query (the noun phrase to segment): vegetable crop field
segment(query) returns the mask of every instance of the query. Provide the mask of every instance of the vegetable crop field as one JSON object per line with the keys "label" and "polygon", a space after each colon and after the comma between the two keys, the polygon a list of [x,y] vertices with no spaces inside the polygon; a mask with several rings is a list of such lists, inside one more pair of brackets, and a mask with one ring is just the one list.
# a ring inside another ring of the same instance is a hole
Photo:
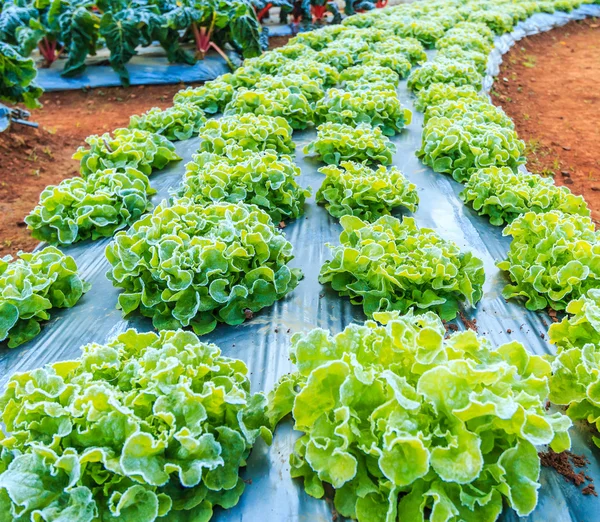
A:
{"label": "vegetable crop field", "polygon": [[[88,136],[72,153],[79,174],[46,187],[27,216],[16,216],[39,244],[33,251],[0,257],[0,522],[159,522],[351,520],[362,522],[598,521],[600,504],[594,483],[600,476],[600,236],[585,198],[527,169],[528,143],[522,140],[512,119],[489,96],[502,55],[520,39],[580,19],[600,17],[600,4],[578,0],[427,0],[385,7],[387,2],[350,2],[344,10],[329,2],[122,1],[0,1],[0,99],[12,107],[33,108],[46,96],[36,82],[35,47],[48,62],[64,62],[64,74],[81,74],[89,55],[106,46],[109,65],[128,83],[128,63],[141,48],[159,44],[171,61],[200,60],[213,48],[232,70],[202,84],[182,86],[170,105],[128,115],[128,125]],[[295,34],[286,45],[266,52],[260,23],[274,6],[291,22]],[[11,136],[16,136],[28,113],[7,110]]]}

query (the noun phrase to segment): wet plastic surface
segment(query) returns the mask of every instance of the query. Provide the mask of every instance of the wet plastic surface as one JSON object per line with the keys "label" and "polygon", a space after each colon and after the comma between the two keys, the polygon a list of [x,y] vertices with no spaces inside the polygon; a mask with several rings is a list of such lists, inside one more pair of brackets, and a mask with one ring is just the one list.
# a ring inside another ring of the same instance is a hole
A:
{"label": "wet plastic surface", "polygon": [[[170,64],[166,57],[147,54],[134,56],[126,66],[130,76],[130,85],[152,85],[196,82],[212,80],[223,74],[231,71],[225,60],[216,54],[211,54],[194,65],[178,64]],[[47,91],[72,90],[76,89],[120,86],[121,82],[116,72],[108,65],[88,65],[84,72],[76,77],[66,78],[61,76],[63,64],[59,63],[48,69],[38,68],[37,83]]]}
{"label": "wet plastic surface", "polygon": [[[257,314],[254,319],[238,327],[221,326],[202,339],[217,343],[225,355],[243,359],[250,369],[253,391],[269,391],[281,375],[293,369],[288,357],[289,339],[292,333],[319,327],[338,332],[351,322],[365,320],[361,309],[318,282],[319,268],[330,255],[326,243],[337,243],[341,227],[312,197],[307,203],[305,216],[285,227],[285,233],[294,246],[295,258],[292,264],[303,269],[305,276],[296,289],[284,299]],[[399,88],[399,96],[404,105],[413,110],[413,123],[393,140],[398,149],[393,161],[419,189],[421,203],[414,216],[420,226],[433,228],[445,238],[455,241],[461,248],[471,250],[485,262],[486,280],[484,297],[475,309],[465,309],[465,315],[476,319],[480,335],[485,335],[495,346],[517,339],[537,354],[552,353],[552,348],[544,338],[550,319],[542,313],[529,312],[517,301],[506,302],[500,295],[507,280],[494,264],[505,256],[511,238],[502,238],[502,230],[463,205],[458,195],[462,187],[447,176],[435,173],[420,163],[414,153],[420,146],[423,115],[413,109],[412,96],[403,81]],[[118,292],[104,276],[109,265],[102,254],[110,239],[81,243],[63,250],[75,258],[85,279],[92,283],[92,288],[74,308],[56,312],[35,340],[15,350],[0,348],[0,387],[14,371],[26,371],[46,363],[78,357],[82,344],[93,342],[101,343],[130,327],[143,331],[152,330],[150,321],[137,315],[124,319],[116,308]],[[251,480],[237,507],[215,513],[215,521],[301,521],[312,522],[332,520],[330,503],[307,496],[300,481],[290,479],[288,460],[297,436],[288,419],[279,426],[270,449],[259,441],[249,460],[243,478]],[[593,522],[600,519],[600,498],[582,495],[580,489],[568,483],[552,469],[542,469],[538,507],[526,520],[550,522]],[[518,26],[512,39],[507,36],[498,39],[499,49],[505,51],[520,35],[531,34],[585,15],[600,14],[600,6],[587,6],[569,15],[537,15]],[[198,147],[198,139],[175,144],[183,160],[152,176],[152,184],[158,191],[154,203],[166,197],[179,183],[187,162]],[[314,137],[315,130],[296,133],[297,161],[302,171],[299,184],[318,189],[324,177],[316,171],[323,164],[302,154],[302,147]],[[585,472],[600,484],[599,453],[586,430],[576,426],[572,431],[573,451],[586,456],[591,461]],[[514,512],[507,508],[500,519],[506,521],[518,520]],[[490,61],[490,71],[496,70],[501,53],[495,53]]]}

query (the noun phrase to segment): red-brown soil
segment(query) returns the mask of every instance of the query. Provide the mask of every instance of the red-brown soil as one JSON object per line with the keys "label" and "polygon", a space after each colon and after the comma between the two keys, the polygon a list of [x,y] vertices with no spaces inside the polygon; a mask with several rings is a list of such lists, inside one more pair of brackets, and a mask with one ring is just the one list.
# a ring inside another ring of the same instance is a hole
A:
{"label": "red-brown soil", "polygon": [[33,111],[30,120],[40,123],[39,130],[16,125],[7,131],[0,134],[0,256],[34,248],[38,241],[31,238],[23,219],[37,203],[41,192],[47,185],[58,184],[61,180],[78,174],[78,164],[70,158],[87,136],[127,126],[131,115],[143,112],[154,106],[165,108],[172,104],[172,97],[184,85],[159,85],[128,88],[107,88],[47,93],[42,97],[43,108]]}
{"label": "red-brown soil", "polygon": [[573,22],[549,32],[529,37],[517,43],[504,58],[500,73],[493,87],[492,96],[494,103],[501,106],[515,122],[518,134],[527,144],[528,168],[533,172],[553,177],[558,185],[567,185],[574,193],[583,195],[592,211],[592,217],[596,224],[600,223],[600,155],[598,151],[600,140],[600,19],[587,19],[582,21]]}

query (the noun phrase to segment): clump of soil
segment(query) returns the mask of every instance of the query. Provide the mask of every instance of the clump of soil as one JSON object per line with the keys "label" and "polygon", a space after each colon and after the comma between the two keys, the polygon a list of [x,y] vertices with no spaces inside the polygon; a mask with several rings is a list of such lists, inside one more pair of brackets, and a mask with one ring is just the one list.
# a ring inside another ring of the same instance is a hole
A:
{"label": "clump of soil", "polygon": [[[585,456],[575,454],[570,451],[566,451],[559,453],[554,452],[551,448],[548,451],[539,453],[540,461],[542,466],[554,468],[558,473],[564,477],[565,481],[570,482],[578,487],[588,482],[581,490],[581,493],[585,495],[591,495],[598,496],[591,477],[587,475],[582,468],[585,468],[589,462]],[[575,468],[581,469],[577,472]]]}
{"label": "clump of soil", "polygon": [[597,18],[573,22],[548,32],[528,37],[520,41],[505,55],[499,75],[493,86],[492,97],[495,104],[502,106],[515,123],[519,137],[527,142],[528,169],[545,176],[553,176],[558,185],[567,185],[574,193],[583,195],[592,211],[592,219],[600,224],[600,157],[597,152],[600,135],[600,62],[597,57],[600,50],[600,22]]}
{"label": "clump of soil", "polygon": [[60,183],[63,179],[79,175],[78,164],[71,158],[78,146],[83,145],[86,136],[110,131],[116,128],[129,126],[129,116],[144,112],[154,106],[165,108],[171,105],[173,95],[186,86],[180,84],[176,85],[143,86],[126,88],[105,88],[45,93],[41,100],[43,108],[32,111],[30,120],[39,123],[39,129],[15,125],[0,134],[0,257],[9,254],[14,254],[20,250],[31,251],[39,242],[30,236],[23,219],[38,202],[40,193],[46,186]]}

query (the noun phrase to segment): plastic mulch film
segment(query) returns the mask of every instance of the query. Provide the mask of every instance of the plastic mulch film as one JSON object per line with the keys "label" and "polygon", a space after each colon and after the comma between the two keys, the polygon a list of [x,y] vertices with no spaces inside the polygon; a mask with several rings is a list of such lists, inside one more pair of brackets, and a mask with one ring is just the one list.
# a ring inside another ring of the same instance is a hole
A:
{"label": "plastic mulch film", "polygon": [[[220,326],[201,339],[216,343],[225,355],[242,359],[247,363],[254,391],[270,391],[282,375],[292,370],[289,354],[290,337],[293,333],[319,327],[338,332],[350,323],[365,320],[361,309],[317,281],[320,267],[329,257],[327,242],[337,244],[341,227],[321,206],[315,205],[314,196],[306,204],[304,216],[288,224],[284,231],[294,247],[295,258],[290,265],[303,268],[305,277],[287,297],[256,314],[253,319],[238,327]],[[413,123],[393,139],[397,147],[394,163],[418,187],[421,204],[414,216],[420,226],[433,228],[442,236],[484,260],[486,274],[485,295],[475,309],[464,309],[465,316],[477,320],[478,331],[496,346],[509,341],[520,341],[537,354],[551,353],[553,349],[545,338],[550,319],[542,313],[530,312],[518,301],[507,302],[500,296],[507,279],[494,263],[505,257],[511,238],[502,237],[502,227],[495,227],[462,203],[458,196],[462,187],[448,176],[436,173],[421,164],[415,154],[421,143],[423,114],[414,110],[413,98],[403,81],[398,92],[402,103],[413,111]],[[46,363],[78,357],[80,346],[92,342],[101,343],[133,326],[142,332],[153,329],[150,320],[135,314],[126,320],[116,308],[118,292],[104,276],[109,266],[103,254],[109,239],[92,242],[87,241],[62,250],[75,258],[83,276],[93,287],[74,308],[54,312],[36,339],[14,350],[0,349],[0,385],[4,385],[13,372],[29,370]],[[288,419],[278,427],[271,448],[260,442],[255,446],[242,477],[249,483],[238,505],[228,510],[215,512],[215,521],[256,521],[332,521],[331,503],[307,496],[300,481],[290,478],[288,460],[297,436]],[[550,522],[592,522],[600,519],[600,498],[582,495],[581,491],[551,469],[542,468],[538,507],[526,520]],[[600,8],[584,7],[569,14],[537,15],[518,25],[512,35],[497,39],[498,48],[504,52],[520,37],[596,13],[600,15]],[[156,204],[180,183],[186,163],[199,146],[197,139],[175,144],[183,160],[152,176],[151,180],[158,193],[153,199]],[[317,170],[323,164],[302,154],[302,147],[315,137],[315,130],[296,133],[297,153],[296,160],[302,171],[299,183],[317,190],[324,178]],[[600,482],[599,454],[588,432],[577,426],[572,431],[573,451],[590,459],[585,473]],[[500,520],[517,520],[513,510],[505,509]],[[490,61],[492,70],[499,63],[500,54],[496,51]]]}
{"label": "plastic mulch film", "polygon": [[[169,63],[164,55],[157,56],[147,52],[146,53],[134,56],[125,66],[129,74],[131,85],[147,85],[170,84],[209,81],[231,71],[224,59],[216,54],[211,54],[193,65]],[[73,90],[77,89],[121,86],[121,81],[117,73],[108,65],[88,65],[83,73],[74,77],[61,77],[62,68],[59,61],[53,68],[38,68],[37,83],[46,91]],[[234,61],[239,61],[237,53],[230,53],[230,58]]]}

